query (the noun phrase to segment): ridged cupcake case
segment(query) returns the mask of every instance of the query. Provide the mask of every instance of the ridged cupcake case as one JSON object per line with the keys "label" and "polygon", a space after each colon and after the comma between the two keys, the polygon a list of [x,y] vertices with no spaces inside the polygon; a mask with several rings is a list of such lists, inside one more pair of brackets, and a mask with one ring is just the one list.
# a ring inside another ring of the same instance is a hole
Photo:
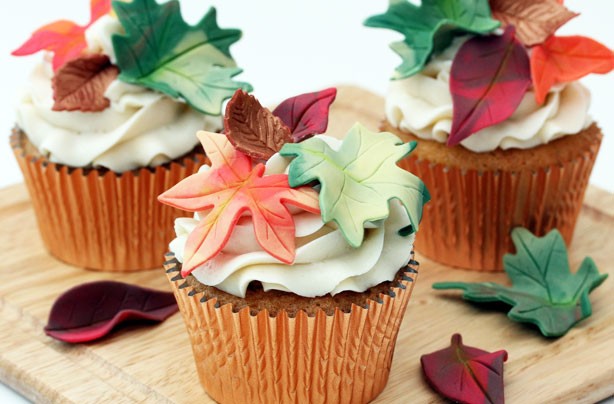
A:
{"label": "ridged cupcake case", "polygon": [[391,288],[389,294],[380,294],[380,301],[370,301],[367,308],[354,305],[348,313],[338,309],[330,316],[320,309],[312,318],[300,310],[294,318],[282,310],[277,316],[271,317],[266,309],[252,314],[247,306],[235,313],[231,304],[218,306],[215,299],[203,300],[202,295],[193,291],[179,273],[180,265],[172,254],[168,254],[165,268],[189,334],[197,370],[202,385],[209,396],[220,403],[269,403],[286,402],[309,403],[368,403],[383,390],[387,383],[399,328],[417,276],[418,262],[411,261],[398,285]]}
{"label": "ridged cupcake case", "polygon": [[51,163],[43,157],[29,154],[24,148],[25,134],[15,129],[10,139],[14,154],[22,172],[31,198],[41,236],[45,246],[52,255],[68,264],[94,270],[123,272],[160,268],[160,258],[167,250],[169,241],[174,237],[173,222],[176,217],[188,215],[186,213],[157,203],[157,195],[193,173],[207,160],[203,152],[192,152],[161,166],[130,171],[120,174],[105,170],[73,168],[60,164]]}
{"label": "ridged cupcake case", "polygon": [[[502,163],[500,169],[474,169],[465,167],[478,164],[481,156],[476,153],[473,161],[460,165],[435,162],[420,154],[420,149],[426,141],[420,141],[415,153],[399,163],[404,168],[422,178],[434,199],[425,206],[420,235],[415,247],[418,252],[438,262],[452,267],[483,271],[503,271],[503,255],[514,251],[510,230],[516,227],[524,227],[540,237],[556,227],[560,232],[568,246],[571,242],[590,176],[602,138],[597,125],[593,125],[584,131],[585,139],[574,139],[575,145],[567,148],[572,157],[557,155],[558,142],[541,147],[554,149],[554,158],[558,161],[540,166],[526,167],[526,161],[519,160],[516,166],[511,168]],[[406,138],[401,131],[393,131],[399,136]],[[384,124],[386,130],[392,129]],[[534,150],[529,153],[541,153]]]}

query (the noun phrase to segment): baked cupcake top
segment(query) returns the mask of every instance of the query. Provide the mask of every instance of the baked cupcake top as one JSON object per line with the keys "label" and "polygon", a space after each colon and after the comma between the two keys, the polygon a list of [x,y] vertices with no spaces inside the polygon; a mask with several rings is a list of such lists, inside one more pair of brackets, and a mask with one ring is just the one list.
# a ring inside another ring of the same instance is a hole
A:
{"label": "baked cupcake top", "polygon": [[416,135],[453,146],[459,144],[473,152],[488,152],[496,149],[531,148],[564,136],[580,132],[592,123],[588,113],[590,94],[577,80],[590,73],[606,73],[614,69],[614,53],[602,44],[582,36],[555,36],[555,31],[566,22],[577,15],[555,0],[423,0],[419,7],[404,0],[391,0],[386,13],[371,17],[364,22],[367,26],[392,29],[403,34],[405,39],[390,45],[404,59],[393,76],[386,102],[386,117],[393,126]]}
{"label": "baked cupcake top", "polygon": [[159,196],[159,201],[181,209],[196,212],[194,218],[177,219],[175,226],[177,237],[169,247],[182,264],[182,276],[192,275],[202,283],[243,298],[250,282],[259,281],[265,290],[279,290],[310,297],[349,291],[362,292],[380,283],[393,280],[397,272],[408,263],[424,204],[431,198],[421,180],[397,166],[396,162],[409,154],[416,144],[406,144],[390,133],[373,133],[358,123],[349,130],[343,141],[324,135],[315,135],[326,131],[328,106],[335,96],[334,89],[289,98],[272,112],[261,106],[255,98],[241,91],[237,92],[226,108],[225,135],[201,131],[198,135],[212,163]]}
{"label": "baked cupcake top", "polygon": [[192,135],[199,130],[217,131],[222,128],[221,117],[222,103],[239,88],[251,91],[251,85],[232,79],[241,72],[232,58],[228,47],[240,38],[241,32],[235,29],[222,29],[216,23],[216,9],[211,8],[195,26],[188,25],[182,18],[177,0],[159,4],[154,0],[134,0],[130,2],[103,0],[91,0],[91,19],[87,25],[81,26],[66,20],[57,21],[41,27],[13,54],[20,56],[45,51],[44,59],[34,70],[17,105],[17,124],[42,154],[51,161],[75,167],[105,167],[117,173],[141,167],[158,165],[186,154],[199,143]]}

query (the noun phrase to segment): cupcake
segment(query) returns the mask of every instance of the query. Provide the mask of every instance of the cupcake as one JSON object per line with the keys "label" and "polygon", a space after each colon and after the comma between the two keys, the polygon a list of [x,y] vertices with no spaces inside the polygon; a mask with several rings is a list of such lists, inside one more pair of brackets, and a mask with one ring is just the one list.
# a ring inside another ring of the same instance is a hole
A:
{"label": "cupcake", "polygon": [[418,263],[412,259],[412,247],[425,202],[430,198],[420,179],[395,165],[411,151],[416,143],[406,144],[390,133],[373,134],[359,123],[352,127],[343,141],[324,135],[311,136],[325,131],[326,124],[312,127],[328,109],[325,94],[335,94],[329,90],[288,99],[272,112],[262,107],[253,97],[238,91],[226,108],[225,134],[198,132],[198,136],[211,160],[211,168],[207,165],[160,196],[160,202],[196,213],[193,218],[178,218],[175,223],[176,237],[171,243],[165,267],[189,333],[199,378],[208,396],[221,403],[326,402],[368,403],[384,389],[388,378],[397,334],[417,275]]}
{"label": "cupcake", "polygon": [[173,237],[171,225],[181,211],[157,204],[157,195],[196,171],[207,159],[193,134],[199,130],[218,131],[222,128],[221,111],[223,102],[232,96],[237,88],[250,89],[249,84],[233,81],[232,77],[240,72],[229,53],[229,46],[240,38],[240,30],[218,28],[213,7],[196,26],[190,26],[182,20],[177,0],[159,4],[152,0],[112,3],[107,0],[91,0],[91,21],[84,27],[63,19],[40,28],[13,54],[19,56],[45,51],[44,59],[35,68],[17,104],[17,123],[11,137],[11,144],[29,190],[43,242],[51,254],[64,262],[89,269],[111,271],[133,271],[159,267],[159,257],[166,252],[168,243]]}
{"label": "cupcake", "polygon": [[420,148],[400,165],[422,178],[436,201],[425,208],[423,234],[415,249],[427,257],[449,266],[482,271],[502,271],[502,256],[512,250],[511,229],[522,226],[537,235],[543,235],[557,227],[568,245],[571,240],[589,178],[602,138],[601,131],[588,114],[590,94],[577,80],[588,73],[608,73],[614,66],[614,57],[611,50],[589,38],[578,36],[563,37],[553,35],[557,28],[576,15],[554,0],[543,1],[536,5],[510,0],[493,1],[475,0],[470,7],[466,1],[450,0],[444,8],[439,1],[424,0],[419,7],[404,0],[394,0],[384,14],[371,17],[365,21],[366,26],[393,29],[403,34],[405,39],[390,46],[404,59],[394,74],[386,100],[385,119],[380,128],[395,134],[405,141],[420,140]]}

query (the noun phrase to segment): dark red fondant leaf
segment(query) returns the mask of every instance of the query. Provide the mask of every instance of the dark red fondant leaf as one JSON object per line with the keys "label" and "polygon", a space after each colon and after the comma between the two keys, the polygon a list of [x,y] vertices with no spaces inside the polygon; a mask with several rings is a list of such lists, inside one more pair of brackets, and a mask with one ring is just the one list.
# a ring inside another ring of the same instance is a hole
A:
{"label": "dark red fondant leaf", "polygon": [[288,99],[282,102],[272,113],[281,119],[291,130],[293,139],[295,143],[305,139],[315,134],[322,134],[327,130],[329,109],[336,96],[337,88],[329,88],[321,91],[299,95]]}
{"label": "dark red fondant leaf", "polygon": [[492,353],[476,348],[466,346],[462,344],[462,338],[460,334],[454,334],[451,339],[451,346],[447,348],[425,355],[421,357],[422,369],[427,381],[433,389],[443,396],[456,402],[465,403],[504,403],[503,362],[507,360],[507,352],[503,350]]}
{"label": "dark red fondant leaf", "polygon": [[110,105],[110,101],[104,96],[107,86],[119,75],[119,70],[116,66],[112,65],[108,56],[100,54],[92,54],[82,56],[66,63],[57,71],[52,80],[54,95],[53,111],[70,111],[79,110],[87,112],[102,111]]}
{"label": "dark red fondant leaf", "polygon": [[45,330],[45,333],[53,338],[70,343],[78,343],[92,341],[107,335],[117,325],[132,319],[138,319],[159,322],[163,321],[178,310],[175,298],[172,293],[153,290],[123,283],[111,281],[98,281],[77,286],[65,292],[53,304]]}
{"label": "dark red fondant leaf", "polygon": [[451,132],[447,142],[450,147],[455,145],[479,130],[503,121],[511,116],[520,103],[531,82],[529,58],[525,47],[516,40],[513,26],[508,26],[502,36],[493,35],[473,38],[463,44],[456,55],[451,68],[450,85],[453,101],[453,119]]}
{"label": "dark red fondant leaf", "polygon": [[255,97],[239,89],[228,103],[226,109],[224,122],[225,132],[229,140],[236,149],[254,158],[266,160],[281,149],[284,144],[292,141],[290,130],[281,120],[261,105]]}

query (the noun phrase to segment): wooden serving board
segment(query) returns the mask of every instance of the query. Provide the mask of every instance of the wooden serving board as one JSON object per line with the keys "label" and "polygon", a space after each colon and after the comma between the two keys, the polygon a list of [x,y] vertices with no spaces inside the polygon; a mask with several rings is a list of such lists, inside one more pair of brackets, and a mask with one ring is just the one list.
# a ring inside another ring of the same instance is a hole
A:
{"label": "wooden serving board", "polygon": [[[46,337],[43,330],[52,302],[60,293],[73,286],[94,280],[111,279],[170,291],[163,269],[123,275],[91,272],[63,264],[47,254],[38,235],[32,209],[24,185],[18,185],[0,190],[0,244],[2,248],[0,294],[0,379],[35,402],[64,402],[87,403],[110,402],[174,402],[178,403],[211,402],[201,388],[195,371],[189,342],[180,314],[175,315],[162,324],[145,328],[125,327],[99,343],[71,346]],[[534,328],[510,321],[502,311],[486,310],[464,302],[456,292],[435,292],[430,285],[437,281],[450,280],[507,282],[505,274],[490,274],[453,270],[420,257],[420,273],[399,335],[390,379],[376,403],[443,403],[422,380],[419,359],[421,355],[447,346],[453,333],[460,332],[466,344],[491,351],[506,349],[510,355],[504,370],[507,403],[590,403],[614,395],[614,266],[614,195],[593,187],[589,188],[570,252],[572,265],[575,269],[586,255],[592,256],[602,272],[610,273],[611,277],[591,294],[594,314],[560,339],[544,339]],[[383,110],[383,102],[380,97],[356,88],[341,88],[332,112],[331,133],[344,133],[357,120],[375,130]]]}

